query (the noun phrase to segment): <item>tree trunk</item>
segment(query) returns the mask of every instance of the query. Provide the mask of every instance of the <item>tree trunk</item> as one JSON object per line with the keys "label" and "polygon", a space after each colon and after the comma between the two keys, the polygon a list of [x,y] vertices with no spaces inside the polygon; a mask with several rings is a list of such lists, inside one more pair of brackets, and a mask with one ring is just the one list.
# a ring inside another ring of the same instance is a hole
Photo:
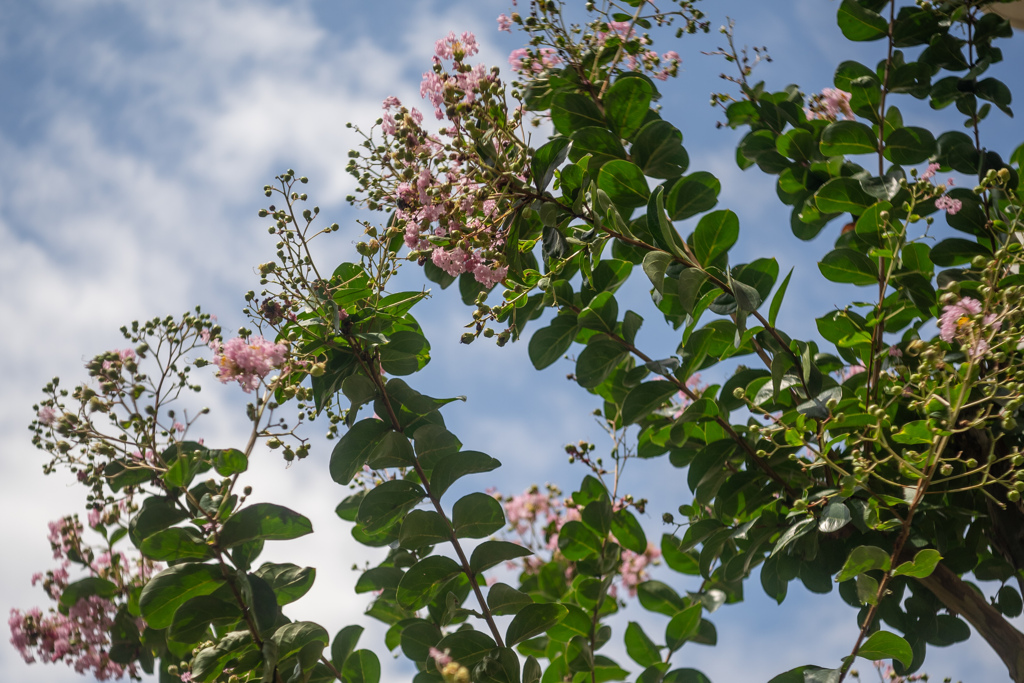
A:
{"label": "tree trunk", "polygon": [[1011,680],[1015,683],[1024,683],[1024,634],[1015,628],[978,592],[940,562],[930,576],[919,580],[928,589],[952,612],[961,616],[985,639],[1007,667]]}

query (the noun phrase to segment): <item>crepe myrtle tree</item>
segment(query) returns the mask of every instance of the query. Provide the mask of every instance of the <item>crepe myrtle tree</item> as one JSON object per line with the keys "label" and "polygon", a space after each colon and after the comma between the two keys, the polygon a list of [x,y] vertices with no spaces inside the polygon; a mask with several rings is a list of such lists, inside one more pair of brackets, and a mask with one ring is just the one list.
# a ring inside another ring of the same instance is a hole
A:
{"label": "crepe myrtle tree", "polygon": [[[654,42],[710,28],[703,13],[686,0],[661,9],[640,0],[588,3],[585,21],[573,24],[557,2],[534,2],[498,19],[498,29],[524,31],[526,44],[509,57],[515,80],[475,62],[476,37],[452,34],[440,40],[421,87],[426,115],[390,96],[349,161],[367,217],[356,261],[325,269],[317,260],[314,238],[340,229],[321,225],[296,173],[289,170],[265,187],[276,255],[258,268],[261,290],[245,296],[253,327],[226,341],[214,320],[200,312],[126,326],[127,348],[99,355],[87,365],[90,381],[68,390],[54,378],[36,407],[35,443],[90,488],[88,524],[101,543],[91,547],[74,515],[50,526],[57,569],[38,577],[57,606],[11,615],[12,640],[28,660],[64,661],[101,679],[158,671],[162,681],[378,682],[380,651],[400,651],[415,667],[414,681],[700,683],[706,676],[686,666],[685,643],[716,644],[712,612],[741,601],[748,578],[781,604],[795,579],[817,594],[838,588],[859,631],[845,659],[781,672],[772,683],[841,681],[857,675],[855,660],[891,660],[881,674],[915,679],[931,646],[951,646],[977,632],[1017,682],[1024,681],[1024,636],[1007,619],[1022,614],[1024,457],[1018,413],[1024,403],[1021,147],[984,136],[992,106],[1011,116],[1009,88],[985,72],[1002,58],[995,41],[1012,35],[1008,24],[975,1],[842,0],[836,19],[845,38],[877,44],[877,64],[838,64],[833,87],[809,96],[793,85],[774,93],[750,77],[767,52],[736,49],[730,27],[722,28],[731,92],[712,95],[728,126],[745,131],[735,161],[774,176],[796,240],[835,240],[816,267],[852,301],[817,318],[817,338],[798,340],[775,325],[780,309],[795,306],[774,257],[731,263],[740,228],[735,212],[717,207],[720,182],[707,171],[690,170],[682,133],[658,105],[660,83],[676,74],[680,56]],[[433,398],[405,381],[428,363],[430,346],[411,312],[427,293],[391,291],[391,278],[410,261],[443,290],[454,283],[473,316],[462,342],[485,337],[503,345],[529,335],[529,358],[539,371],[572,352],[575,383],[601,400],[600,416],[615,445],[607,458],[585,441],[565,448],[586,474],[567,496],[554,486],[513,495],[479,490],[452,501],[451,484],[501,464],[485,453],[465,448],[443,419],[455,398]],[[333,446],[329,474],[341,487],[337,512],[365,546],[387,548],[385,560],[361,573],[355,591],[372,594],[367,613],[389,625],[383,646],[359,650],[360,626],[344,627],[333,637],[320,625],[285,615],[315,580],[315,568],[258,561],[266,541],[292,539],[313,531],[306,516],[271,502],[252,503],[242,478],[259,441],[291,461],[310,452],[301,424],[326,420]],[[242,448],[208,448],[198,436],[204,412],[189,409],[195,367],[210,365],[220,380],[252,393],[250,438]],[[657,459],[690,488],[689,502],[641,499],[619,488],[622,468],[633,458]],[[664,620],[664,632],[648,633],[635,621],[616,634],[607,622],[631,597]],[[903,119],[913,100],[956,111],[953,131],[931,131]],[[621,312],[615,292],[633,275],[649,281],[651,302]],[[645,323],[668,325],[679,345],[667,352],[641,347],[636,332]],[[668,583],[648,579],[645,568],[658,556],[680,576]],[[661,514],[665,532],[652,544],[639,516]],[[547,118],[553,129],[549,139],[533,147],[529,125]],[[629,662],[616,662],[601,650],[623,639]],[[733,357],[745,359],[730,375],[715,368]],[[675,223],[697,218],[687,235]]]}

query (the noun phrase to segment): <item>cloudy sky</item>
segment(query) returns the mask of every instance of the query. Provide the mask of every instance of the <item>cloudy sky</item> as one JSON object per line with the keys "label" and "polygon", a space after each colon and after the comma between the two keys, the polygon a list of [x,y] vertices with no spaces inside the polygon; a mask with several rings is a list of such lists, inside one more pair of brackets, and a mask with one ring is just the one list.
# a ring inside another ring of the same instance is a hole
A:
{"label": "cloudy sky", "polygon": [[[310,177],[308,192],[327,219],[344,227],[319,245],[322,264],[353,258],[359,215],[342,201],[353,187],[343,168],[354,138],[345,122],[369,124],[379,115],[382,98],[394,94],[412,105],[436,39],[451,30],[476,32],[482,42],[481,62],[502,65],[519,38],[496,32],[495,17],[510,6],[486,0],[271,1],[7,0],[0,28],[0,86],[8,104],[0,108],[0,319],[6,321],[0,343],[6,389],[0,396],[0,480],[4,485],[0,609],[43,604],[43,592],[28,585],[32,574],[51,566],[45,523],[82,508],[85,495],[64,476],[43,477],[26,428],[41,386],[56,374],[70,384],[82,379],[84,359],[120,344],[117,328],[134,319],[180,313],[200,303],[230,330],[242,324],[242,293],[258,284],[252,266],[270,258],[273,245],[255,211],[265,204],[261,187],[289,166]],[[562,445],[585,437],[604,447],[587,394],[565,381],[568,363],[535,373],[521,343],[501,350],[482,341],[467,348],[456,343],[470,312],[448,295],[433,298],[418,314],[433,345],[433,362],[413,383],[435,395],[467,395],[468,402],[447,408],[446,419],[468,448],[487,451],[506,465],[484,484],[512,493],[549,480],[569,490],[584,472],[566,466]],[[735,133],[714,128],[718,114],[706,104],[725,64],[700,52],[717,48],[720,35],[660,44],[683,55],[683,73],[665,91],[664,114],[684,131],[693,169],[711,170],[724,182],[721,203],[739,213],[743,233],[734,257],[744,262],[779,248],[780,265],[797,268],[781,323],[799,337],[813,334],[812,319],[850,294],[816,287],[814,261],[830,247],[828,236],[808,244],[795,243],[769,177],[734,166]],[[720,645],[685,647],[673,664],[701,668],[716,683],[767,680],[783,670],[807,663],[835,666],[856,638],[853,614],[835,595],[812,598],[795,585],[782,608],[769,603],[753,581],[745,603],[715,613]],[[277,456],[261,454],[252,474],[253,499],[286,503],[314,519],[315,535],[273,550],[267,556],[320,568],[317,586],[289,615],[319,621],[332,632],[356,620],[371,627],[362,645],[378,643],[383,631],[361,616],[366,601],[352,593],[352,564],[368,559],[332,510],[345,493],[324,476],[330,446],[321,440],[310,459],[287,469]],[[837,35],[833,0],[705,0],[714,26],[736,17],[738,43],[767,45],[774,60],[755,74],[776,89],[794,81],[811,93],[829,85],[835,64],[852,57],[871,64],[882,56],[879,44],[851,46]],[[646,521],[650,536],[660,536],[660,515],[686,498],[684,480],[663,461],[631,466],[625,490],[662,500]],[[1006,673],[978,638],[951,650],[931,650],[927,671],[966,681],[1002,680]],[[213,385],[200,398],[214,410],[199,428],[209,444],[236,446],[245,430],[242,394]],[[74,672],[59,666],[25,665],[12,647],[0,645],[0,679],[40,683],[75,680]],[[983,142],[1006,155],[1020,139],[1019,125],[996,112]],[[907,106],[919,125],[958,129],[960,117]],[[654,334],[644,338],[656,358],[671,355],[676,341]],[[1024,63],[1024,36],[1004,45],[1006,64]],[[640,282],[630,301],[658,327]],[[662,633],[664,623],[632,606],[626,614]],[[407,680],[407,669],[381,654],[389,679]],[[668,572],[660,576],[682,591],[695,586]],[[411,267],[402,282],[411,290],[423,284]],[[1023,82],[1003,65],[996,73],[1017,87]]]}

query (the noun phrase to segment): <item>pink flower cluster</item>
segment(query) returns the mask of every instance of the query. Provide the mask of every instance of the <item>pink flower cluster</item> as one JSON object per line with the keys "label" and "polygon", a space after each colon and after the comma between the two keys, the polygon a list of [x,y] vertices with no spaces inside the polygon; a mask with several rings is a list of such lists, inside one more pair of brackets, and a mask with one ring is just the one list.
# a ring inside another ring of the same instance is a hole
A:
{"label": "pink flower cluster", "polygon": [[[430,101],[433,106],[436,118],[442,121],[445,117],[445,106],[449,104],[447,95],[456,91],[462,94],[463,101],[471,103],[475,100],[477,91],[483,86],[494,82],[495,77],[488,73],[482,64],[471,66],[463,62],[464,58],[476,55],[479,50],[475,35],[469,32],[463,32],[460,37],[456,37],[453,31],[445,37],[437,41],[435,46],[434,69],[424,73],[420,88],[421,97]],[[442,67],[442,60],[454,61],[454,68],[452,73],[445,72]]]}
{"label": "pink flower cluster", "polygon": [[[119,607],[110,599],[94,596],[80,599],[65,615],[51,608],[45,615],[40,608],[31,608],[25,612],[12,608],[8,622],[12,635],[10,641],[28,664],[39,661],[50,663],[64,662],[82,674],[88,673],[101,681],[123,678],[126,674],[136,679],[140,676],[135,664],[123,665],[109,660],[110,636]],[[65,518],[49,525],[49,538],[55,558],[61,561],[56,569],[33,575],[32,585],[42,582],[44,589],[52,600],[58,601],[69,584],[70,558],[86,567],[91,575],[113,581],[124,595],[133,588],[144,584],[156,569],[154,563],[141,559],[133,568],[124,554],[105,552],[96,557],[94,551],[82,544],[81,536],[83,529],[77,518]],[[137,625],[141,630],[145,625],[140,618]]]}
{"label": "pink flower cluster", "polygon": [[[935,205],[937,209],[946,211],[947,214],[954,215],[959,212],[962,207],[962,201],[950,197],[945,194],[936,198]],[[929,164],[928,168],[918,177],[923,181],[932,179],[940,168],[940,164],[934,162]],[[953,178],[948,178],[946,185],[951,187],[955,184]]]}
{"label": "pink flower cluster", "polygon": [[973,359],[979,358],[989,349],[989,343],[984,337],[987,330],[995,331],[1000,329],[1001,323],[995,314],[988,314],[983,317],[979,327],[973,317],[982,314],[982,303],[970,297],[963,297],[958,302],[944,306],[943,311],[939,319],[940,338],[944,341],[951,342],[958,339]]}
{"label": "pink flower cluster", "polygon": [[[648,567],[661,556],[661,550],[649,543],[644,553],[639,554],[627,549],[622,550],[621,563],[619,570],[621,585],[627,590],[629,597],[635,597],[637,592],[637,586],[648,579]],[[616,587],[613,583],[610,592],[612,596],[616,596]]]}
{"label": "pink flower cluster", "polygon": [[824,88],[820,94],[812,97],[811,104],[803,110],[808,120],[817,119],[836,121],[841,113],[848,121],[855,118],[850,105],[851,94],[834,88]]}
{"label": "pink flower cluster", "polygon": [[283,344],[272,343],[259,336],[255,336],[248,339],[234,338],[225,343],[215,339],[209,340],[209,346],[215,355],[215,364],[219,367],[217,376],[223,384],[236,380],[247,394],[258,388],[260,382],[271,370],[282,366],[287,352],[287,347]]}
{"label": "pink flower cluster", "polygon": [[557,66],[563,62],[555,48],[545,47],[533,52],[525,48],[518,48],[511,53],[508,59],[509,64],[513,71],[520,73],[539,73]]}

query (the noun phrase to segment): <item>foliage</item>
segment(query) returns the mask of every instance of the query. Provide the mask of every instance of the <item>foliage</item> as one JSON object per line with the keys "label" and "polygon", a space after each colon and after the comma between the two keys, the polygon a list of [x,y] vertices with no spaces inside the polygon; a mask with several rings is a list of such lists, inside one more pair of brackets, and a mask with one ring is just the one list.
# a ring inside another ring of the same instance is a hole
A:
{"label": "foliage", "polygon": [[[847,224],[817,266],[824,280],[850,287],[850,304],[817,317],[818,339],[798,340],[775,326],[789,283],[773,257],[732,264],[729,254],[741,237],[738,216],[717,204],[721,183],[707,171],[691,171],[682,133],[661,114],[657,79],[671,77],[679,56],[650,49],[659,28],[676,22],[679,34],[708,29],[703,15],[686,1],[665,13],[637,0],[589,8],[589,24],[567,24],[558,3],[533,3],[529,14],[498,18],[527,32],[528,46],[513,54],[519,79],[506,88],[496,70],[469,63],[477,44],[471,34],[442,38],[422,90],[444,126],[433,133],[419,112],[392,98],[349,162],[360,192],[350,200],[385,214],[380,226],[366,223],[359,261],[321,270],[311,246],[320,209],[305,209],[304,178],[289,170],[266,187],[277,258],[259,267],[263,291],[246,295],[252,319],[273,343],[247,330],[228,342],[203,313],[125,328],[132,349],[100,355],[87,366],[99,388],[48,386],[34,426],[37,444],[91,488],[96,530],[112,544],[125,537],[162,572],[135,580],[85,579],[62,587],[61,606],[100,595],[116,613],[109,658],[118,665],[160,670],[162,680],[379,681],[378,655],[358,647],[359,627],[346,627],[332,638],[320,625],[283,615],[314,581],[315,569],[257,561],[266,541],[295,539],[313,530],[304,515],[268,502],[250,504],[235,488],[259,438],[291,459],[307,455],[308,445],[276,414],[293,403],[299,422],[325,418],[334,437],[330,476],[349,490],[336,509],[363,545],[389,548],[384,561],[362,573],[355,590],[375,594],[367,613],[390,626],[384,643],[416,664],[416,681],[704,681],[676,655],[686,643],[714,644],[718,636],[708,614],[742,600],[749,577],[780,603],[796,578],[814,593],[838,592],[857,611],[858,639],[836,668],[799,667],[773,681],[843,681],[857,657],[892,660],[895,675],[908,676],[924,664],[927,648],[964,641],[974,626],[1017,681],[1024,681],[1024,637],[1006,619],[1020,614],[1024,562],[1022,436],[1021,204],[1023,146],[1011,152],[982,147],[980,129],[992,106],[1011,115],[1009,88],[985,72],[1002,58],[995,41],[1010,35],[1009,24],[970,1],[842,0],[836,21],[848,40],[878,42],[880,62],[839,64],[833,89],[809,97],[794,85],[775,93],[750,80],[753,63],[724,29],[738,93],[714,95],[730,127],[745,130],[735,161],[774,176],[796,239],[813,240],[830,224]],[[456,480],[500,467],[498,460],[463,446],[446,427],[442,410],[456,398],[433,398],[405,382],[429,362],[429,344],[411,311],[426,293],[389,291],[389,282],[406,256],[443,289],[455,282],[474,319],[463,340],[517,341],[535,320],[528,356],[539,371],[575,349],[577,384],[602,400],[601,416],[617,446],[608,467],[584,443],[569,450],[589,471],[576,490],[503,499],[481,491],[445,498]],[[252,435],[244,449],[212,450],[186,438],[194,420],[179,421],[170,403],[192,388],[186,356],[208,344],[222,380],[259,393],[249,407]],[[630,457],[663,458],[693,492],[655,548],[637,517],[647,504],[619,491],[619,473]],[[637,344],[642,313],[620,309],[615,292],[633,275],[649,279],[652,309],[680,338],[675,355],[654,359]],[[600,651],[616,636],[605,620],[622,607],[616,584],[633,591],[642,607],[667,619],[663,635],[631,621],[622,635],[632,672]],[[904,123],[900,96],[961,112],[967,131],[936,132]],[[667,583],[643,579],[644,562],[659,552],[671,570],[700,578],[700,590],[681,595]],[[695,374],[743,356],[752,364],[707,387]],[[530,148],[525,131],[531,117],[550,120],[554,132],[540,148]],[[517,586],[486,581],[506,561],[521,567]],[[934,182],[938,172],[975,177],[974,188]],[[990,603],[964,578],[1001,582]],[[687,236],[675,224],[696,218]]]}

